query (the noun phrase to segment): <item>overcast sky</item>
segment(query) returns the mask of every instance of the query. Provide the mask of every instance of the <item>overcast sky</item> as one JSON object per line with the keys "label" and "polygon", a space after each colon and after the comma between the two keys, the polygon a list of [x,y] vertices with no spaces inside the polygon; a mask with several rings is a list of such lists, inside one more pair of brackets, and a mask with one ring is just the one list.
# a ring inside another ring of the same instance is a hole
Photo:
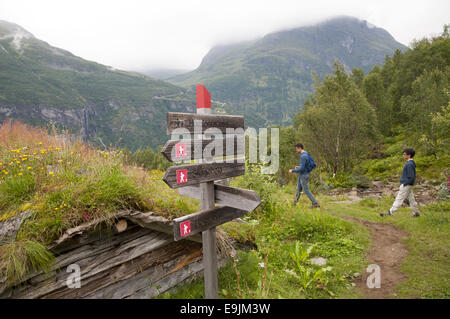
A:
{"label": "overcast sky", "polygon": [[412,40],[440,33],[444,24],[450,22],[450,0],[376,0],[350,0],[344,1],[322,0],[218,0],[120,0],[0,0],[0,19],[19,24],[38,38],[54,46],[65,49],[83,58],[122,69],[142,71],[147,69],[168,68],[195,69],[200,63],[202,58],[213,45],[252,39],[279,30],[311,24],[336,15],[348,15],[363,19],[390,32],[398,42],[409,45]]}

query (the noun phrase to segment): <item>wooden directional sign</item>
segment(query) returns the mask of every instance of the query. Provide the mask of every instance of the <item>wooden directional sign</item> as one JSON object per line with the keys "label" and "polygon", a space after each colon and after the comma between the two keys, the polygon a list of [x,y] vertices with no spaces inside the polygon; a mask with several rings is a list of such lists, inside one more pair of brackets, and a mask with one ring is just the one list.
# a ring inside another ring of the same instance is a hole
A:
{"label": "wooden directional sign", "polygon": [[[214,184],[214,181],[245,174],[245,164],[242,159],[236,159],[231,163],[201,163],[169,167],[163,178],[164,182],[171,188],[187,188],[185,194],[192,197],[201,198],[202,211],[173,220],[174,234],[174,239],[179,240],[193,235],[202,232],[205,293],[205,297],[209,299],[218,299],[218,291],[216,241],[216,226],[242,216],[257,207],[261,202],[259,196],[251,191]],[[161,151],[169,161],[174,162],[184,160],[215,160],[224,155],[239,155],[245,152],[243,136],[244,132],[244,116],[211,115],[211,96],[204,85],[197,85],[196,89],[197,99],[197,114],[167,112],[167,134],[183,135],[183,140],[169,140]],[[216,140],[205,139],[206,135],[215,135]],[[215,201],[229,206],[215,207]],[[196,139],[186,139],[186,135],[190,138],[193,133]],[[234,135],[231,141],[227,134]],[[225,135],[219,138],[218,133]],[[223,154],[217,154],[222,149]]]}
{"label": "wooden directional sign", "polygon": [[[244,189],[221,185],[216,183],[214,186],[215,202],[216,203],[224,206],[228,206],[248,211],[252,211],[258,207],[261,203],[261,199],[256,192],[250,190]],[[200,185],[194,185],[190,186],[179,188],[179,194],[194,198],[201,199],[201,194]]]}
{"label": "wooden directional sign", "polygon": [[203,210],[199,212],[177,218],[173,220],[174,241],[186,238],[195,234],[204,231],[245,215],[247,211],[227,206],[220,206],[222,207],[217,207],[207,210]]}
{"label": "wooden directional sign", "polygon": [[163,177],[163,181],[171,188],[175,188],[198,184],[200,183],[233,177],[245,174],[245,163],[240,163],[234,162],[232,163],[203,163],[187,165],[173,166],[167,169]]}
{"label": "wooden directional sign", "polygon": [[244,135],[237,135],[239,136],[227,137],[224,139],[209,139],[169,140],[164,146],[161,152],[169,161],[174,162],[197,159],[202,159],[210,157],[238,155],[242,155],[245,153],[244,142]]}
{"label": "wooden directional sign", "polygon": [[241,128],[244,133],[244,117],[242,116],[207,114],[181,113],[169,112],[167,114],[167,134],[171,134],[176,129],[183,128],[188,130],[192,134],[203,134],[208,128],[215,128],[219,130],[224,134],[227,134],[227,128],[235,130]]}

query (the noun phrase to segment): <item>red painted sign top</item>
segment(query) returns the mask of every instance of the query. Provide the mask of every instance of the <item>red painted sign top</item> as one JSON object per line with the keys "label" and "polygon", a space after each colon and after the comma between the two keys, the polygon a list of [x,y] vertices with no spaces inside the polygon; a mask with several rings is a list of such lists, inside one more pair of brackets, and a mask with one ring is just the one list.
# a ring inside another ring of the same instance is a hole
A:
{"label": "red painted sign top", "polygon": [[201,84],[196,86],[197,107],[198,108],[211,108],[211,99],[210,95],[208,91],[204,85]]}
{"label": "red painted sign top", "polygon": [[180,233],[181,237],[185,236],[191,233],[191,229],[190,222],[189,220],[180,224]]}

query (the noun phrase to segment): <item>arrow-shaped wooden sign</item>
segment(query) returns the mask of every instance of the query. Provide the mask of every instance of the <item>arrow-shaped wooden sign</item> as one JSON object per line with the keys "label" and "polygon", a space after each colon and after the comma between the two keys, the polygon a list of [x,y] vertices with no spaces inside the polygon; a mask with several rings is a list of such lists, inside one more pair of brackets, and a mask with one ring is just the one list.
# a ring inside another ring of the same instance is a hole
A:
{"label": "arrow-shaped wooden sign", "polygon": [[[244,134],[244,117],[242,116],[207,114],[181,113],[171,112],[167,112],[167,134],[172,134],[176,128],[177,130],[182,128],[187,130],[192,134],[203,134],[208,129],[213,128],[217,129],[224,134],[230,134],[234,133],[236,129],[241,129],[240,134]],[[227,132],[227,128],[233,130],[232,132]]]}
{"label": "arrow-shaped wooden sign", "polygon": [[200,183],[233,177],[245,174],[245,163],[240,163],[234,162],[232,163],[203,163],[187,165],[173,166],[167,169],[163,177],[163,181],[171,188],[175,188],[198,184]]}
{"label": "arrow-shaped wooden sign", "polygon": [[204,231],[245,215],[248,211],[226,206],[221,206],[191,214],[180,217],[173,220],[174,241],[176,241],[191,236],[200,232]]}
{"label": "arrow-shaped wooden sign", "polygon": [[166,142],[161,152],[170,162],[178,162],[186,160],[203,159],[208,159],[214,157],[241,155],[245,154],[244,135],[238,135],[231,137],[227,137],[224,139],[206,139],[170,140]]}
{"label": "arrow-shaped wooden sign", "polygon": [[[252,211],[258,207],[261,203],[261,200],[259,196],[255,191],[244,189],[221,185],[216,183],[214,185],[215,203],[225,206],[228,206],[248,211]],[[201,199],[201,194],[200,185],[193,185],[191,186],[183,187],[178,190],[181,195],[188,196],[194,198]]]}

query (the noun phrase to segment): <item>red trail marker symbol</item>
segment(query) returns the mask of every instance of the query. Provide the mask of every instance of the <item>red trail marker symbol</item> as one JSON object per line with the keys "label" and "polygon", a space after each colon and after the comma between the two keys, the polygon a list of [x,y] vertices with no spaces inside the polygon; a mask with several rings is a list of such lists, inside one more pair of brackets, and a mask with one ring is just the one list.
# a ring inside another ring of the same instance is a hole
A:
{"label": "red trail marker symbol", "polygon": [[187,153],[186,152],[186,144],[184,143],[179,143],[175,145],[176,153],[176,157],[178,158],[182,157],[186,157]]}
{"label": "red trail marker symbol", "polygon": [[188,174],[186,169],[181,169],[176,171],[177,179],[177,184],[181,184],[189,182],[188,181]]}
{"label": "red trail marker symbol", "polygon": [[191,233],[191,229],[190,222],[189,220],[180,224],[180,233],[181,237],[183,237],[190,234]]}

